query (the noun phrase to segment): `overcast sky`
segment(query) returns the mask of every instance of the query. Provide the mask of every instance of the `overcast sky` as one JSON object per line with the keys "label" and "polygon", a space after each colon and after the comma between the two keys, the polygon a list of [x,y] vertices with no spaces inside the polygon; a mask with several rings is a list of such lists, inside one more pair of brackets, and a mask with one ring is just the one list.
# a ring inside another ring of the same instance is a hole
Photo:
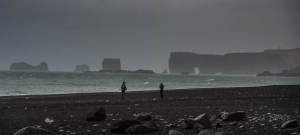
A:
{"label": "overcast sky", "polygon": [[45,1],[37,0],[0,0],[0,70],[8,70],[11,62],[26,62],[35,66],[43,61],[47,62],[51,71],[73,71],[76,64],[88,64],[92,70],[98,70],[102,68],[101,62],[105,58],[121,58],[122,69],[128,70],[147,69],[161,72],[168,67],[168,60],[171,52],[182,51],[203,54],[223,54],[233,52],[260,52],[266,49],[276,49],[280,46],[285,49],[300,47],[300,0],[49,0]]}

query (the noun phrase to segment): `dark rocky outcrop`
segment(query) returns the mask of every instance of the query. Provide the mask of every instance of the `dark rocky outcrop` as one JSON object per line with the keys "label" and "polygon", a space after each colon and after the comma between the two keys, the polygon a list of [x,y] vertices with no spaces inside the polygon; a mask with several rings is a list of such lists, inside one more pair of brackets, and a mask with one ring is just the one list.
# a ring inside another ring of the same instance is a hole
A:
{"label": "dark rocky outcrop", "polygon": [[138,114],[135,118],[135,120],[144,121],[150,121],[152,119],[152,115],[149,113],[140,113],[142,114]]}
{"label": "dark rocky outcrop", "polygon": [[86,64],[81,64],[83,65],[76,65],[75,71],[90,71],[90,67]]}
{"label": "dark rocky outcrop", "polygon": [[49,65],[45,62],[42,62],[38,65],[37,66],[33,66],[24,62],[20,62],[18,63],[12,63],[10,67],[10,70],[25,70],[29,71],[33,70],[36,71],[49,71],[48,66]]}
{"label": "dark rocky outcrop", "polygon": [[181,75],[189,75],[189,72],[182,72]]}
{"label": "dark rocky outcrop", "polygon": [[166,69],[161,73],[163,74],[167,74],[167,70]]}
{"label": "dark rocky outcrop", "polygon": [[134,125],[128,128],[123,132],[127,133],[136,134],[149,133],[154,132],[153,129],[147,127],[143,125]]}
{"label": "dark rocky outcrop", "polygon": [[195,128],[195,125],[198,123],[202,125],[203,126],[205,127],[203,128],[212,128],[212,125],[208,115],[207,116],[204,112],[204,114],[202,114],[195,118],[190,118],[186,120],[182,121],[181,126],[181,128],[188,129]]}
{"label": "dark rocky outcrop", "polygon": [[194,127],[196,123],[195,121],[191,119],[186,119],[188,120],[183,120],[181,123],[181,128],[186,129],[190,129],[194,128]]}
{"label": "dark rocky outcrop", "polygon": [[103,70],[113,70],[111,71],[121,70],[121,64],[120,59],[106,58],[105,58],[102,63],[102,66]]}
{"label": "dark rocky outcrop", "polygon": [[200,130],[204,129],[206,128],[202,125],[198,123],[197,122],[193,128],[199,131],[202,131]]}
{"label": "dark rocky outcrop", "polygon": [[280,73],[272,73],[269,71],[265,71],[256,75],[257,76],[268,76],[283,77],[300,77],[300,67],[295,67],[297,68],[293,68],[288,70],[284,70]]}
{"label": "dark rocky outcrop", "polygon": [[241,111],[239,111],[235,112],[227,113],[229,112],[222,112],[220,115],[219,113],[219,117],[222,119],[220,120],[227,121],[241,121],[245,119],[246,117],[246,116],[245,112]]}
{"label": "dark rocky outcrop", "polygon": [[211,128],[212,126],[211,122],[208,115],[205,113],[203,114],[202,114],[195,118],[194,121],[196,121],[196,122],[201,124],[202,125],[206,128]]}
{"label": "dark rocky outcrop", "polygon": [[128,128],[123,132],[127,133],[136,134],[151,133],[159,130],[160,129],[157,127],[156,123],[152,122],[154,121],[149,121],[151,122],[148,122],[142,125],[134,125]]}
{"label": "dark rocky outcrop", "polygon": [[269,71],[263,71],[263,72],[256,75],[257,76],[274,76],[276,74],[274,74]]}
{"label": "dark rocky outcrop", "polygon": [[134,125],[141,125],[141,122],[140,122],[136,120],[124,120],[119,122],[118,122],[112,125],[111,126],[111,133],[124,133],[125,130],[130,127]]}
{"label": "dark rocky outcrop", "polygon": [[187,72],[193,75],[196,67],[200,70],[200,74],[215,74],[219,72],[223,74],[242,75],[254,75],[263,71],[278,72],[282,71],[282,70],[300,66],[300,48],[295,49],[285,50],[277,49],[279,50],[265,50],[264,52],[254,53],[231,53],[223,55],[213,55],[199,54],[187,52],[172,52],[169,59],[169,69],[171,74],[179,74],[183,72]]}
{"label": "dark rocky outcrop", "polygon": [[156,74],[151,70],[144,70],[140,69],[135,71],[123,70],[114,70],[116,71],[110,70],[100,70],[99,73],[124,73],[139,74]]}
{"label": "dark rocky outcrop", "polygon": [[106,118],[106,112],[104,108],[102,107],[98,107],[98,108],[93,111],[94,112],[89,113],[86,119],[88,121],[104,121]]}
{"label": "dark rocky outcrop", "polygon": [[294,128],[298,127],[299,124],[298,124],[297,120],[292,120],[284,122],[281,126],[281,128]]}

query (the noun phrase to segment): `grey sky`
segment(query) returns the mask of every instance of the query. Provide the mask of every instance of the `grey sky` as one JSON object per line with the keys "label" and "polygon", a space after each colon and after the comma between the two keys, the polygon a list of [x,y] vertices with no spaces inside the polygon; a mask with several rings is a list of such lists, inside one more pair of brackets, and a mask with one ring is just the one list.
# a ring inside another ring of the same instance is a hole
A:
{"label": "grey sky", "polygon": [[87,1],[79,0],[50,0],[46,1],[34,0],[19,1],[15,0],[1,0],[0,5],[0,70],[8,70],[11,62],[26,62],[35,65],[43,61],[47,62],[51,71],[73,71],[76,64],[88,64],[92,70],[98,70],[102,68],[101,63],[104,58],[121,58],[122,69],[130,70],[143,69],[150,69],[156,72],[161,72],[168,67],[169,52],[182,51],[209,54],[223,54],[233,52],[259,52],[265,49],[288,48],[300,47],[300,0],[294,0],[91,0]]}

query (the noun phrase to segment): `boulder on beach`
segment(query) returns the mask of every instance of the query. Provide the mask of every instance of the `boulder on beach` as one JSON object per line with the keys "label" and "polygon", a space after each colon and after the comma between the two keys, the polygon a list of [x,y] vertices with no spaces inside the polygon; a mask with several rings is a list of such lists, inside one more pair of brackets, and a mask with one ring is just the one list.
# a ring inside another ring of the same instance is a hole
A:
{"label": "boulder on beach", "polygon": [[205,128],[204,126],[198,123],[196,123],[194,127],[194,129],[199,130],[201,130]]}
{"label": "boulder on beach", "polygon": [[292,120],[284,122],[281,126],[281,128],[294,128],[298,127],[299,124],[298,124],[297,120]]}
{"label": "boulder on beach", "polygon": [[88,121],[104,121],[106,118],[106,112],[104,108],[102,107],[98,107],[98,108],[93,111],[94,112],[89,113],[86,119]]}
{"label": "boulder on beach", "polygon": [[189,119],[182,121],[181,126],[181,128],[186,129],[190,129],[194,128],[194,127],[196,123],[193,119]]}
{"label": "boulder on beach", "polygon": [[42,135],[51,134],[53,133],[45,129],[34,126],[29,126],[24,128],[23,128],[19,130],[15,133],[12,135]]}
{"label": "boulder on beach", "polygon": [[182,135],[182,133],[176,130],[169,130],[169,134],[167,135]]}
{"label": "boulder on beach", "polygon": [[152,121],[150,121],[143,124],[143,125],[149,128],[151,128],[155,130],[156,131],[160,130],[159,129],[156,123]]}
{"label": "boulder on beach", "polygon": [[195,118],[194,121],[196,121],[196,122],[201,124],[202,125],[206,128],[211,128],[212,126],[212,124],[210,120],[208,114],[207,116],[205,112],[204,114],[202,114]]}
{"label": "boulder on beach", "polygon": [[125,120],[118,122],[112,125],[111,126],[111,133],[124,133],[125,130],[130,127],[134,125],[141,125],[141,122],[136,120]]}
{"label": "boulder on beach", "polygon": [[239,111],[235,112],[227,113],[229,112],[222,112],[220,115],[219,113],[219,117],[222,119],[220,120],[227,121],[240,121],[245,119],[246,117],[246,116],[245,112],[241,111]]}
{"label": "boulder on beach", "polygon": [[149,113],[144,112],[142,113],[141,113],[137,115],[136,114],[135,120],[144,121],[150,121],[152,119],[152,115]]}
{"label": "boulder on beach", "polygon": [[203,126],[205,127],[203,128],[212,128],[212,125],[208,115],[207,116],[204,112],[204,114],[202,114],[195,118],[194,119],[190,118],[186,120],[182,121],[181,126],[181,127],[185,129],[189,129],[194,128],[195,124],[198,123],[202,125]]}
{"label": "boulder on beach", "polygon": [[149,133],[154,132],[153,130],[143,125],[134,125],[130,127],[125,130],[124,133],[139,134],[145,133]]}
{"label": "boulder on beach", "polygon": [[134,125],[128,128],[123,132],[127,133],[136,134],[151,133],[159,130],[156,124],[156,123],[153,122],[153,121],[149,121],[151,122],[148,122],[142,125]]}

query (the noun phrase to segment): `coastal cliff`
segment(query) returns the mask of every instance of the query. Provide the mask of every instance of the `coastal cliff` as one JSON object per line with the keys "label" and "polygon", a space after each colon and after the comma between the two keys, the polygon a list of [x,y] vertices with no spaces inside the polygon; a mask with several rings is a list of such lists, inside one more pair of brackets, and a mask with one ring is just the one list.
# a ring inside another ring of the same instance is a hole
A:
{"label": "coastal cliff", "polygon": [[41,71],[49,71],[48,66],[49,65],[45,62],[42,62],[38,65],[37,66],[33,66],[27,63],[23,62],[18,62],[20,63],[12,63],[10,67],[10,70],[26,70],[30,71],[28,70]]}
{"label": "coastal cliff", "polygon": [[254,75],[262,71],[279,72],[285,69],[289,69],[300,65],[300,48],[295,49],[283,50],[278,49],[276,50],[265,50],[264,52],[254,53],[231,53],[223,55],[209,55],[199,54],[187,52],[172,52],[169,59],[169,69],[171,74],[179,74],[183,72],[187,72],[193,74],[196,67],[200,70],[200,74],[215,74],[219,72],[223,74],[236,75]]}
{"label": "coastal cliff", "polygon": [[83,65],[76,65],[75,71],[90,71],[90,67],[86,64],[81,64]]}
{"label": "coastal cliff", "polygon": [[140,69],[135,71],[125,70],[114,70],[116,71],[110,70],[100,70],[99,73],[123,73],[138,74],[154,74],[156,73],[151,70],[146,70]]}
{"label": "coastal cliff", "polygon": [[111,71],[121,70],[121,66],[120,59],[106,58],[105,58],[102,63],[102,66],[103,70],[113,70]]}
{"label": "coastal cliff", "polygon": [[257,76],[268,76],[283,77],[300,77],[300,66],[298,67],[287,70],[284,70],[280,73],[272,73],[269,71],[265,71],[256,75]]}

